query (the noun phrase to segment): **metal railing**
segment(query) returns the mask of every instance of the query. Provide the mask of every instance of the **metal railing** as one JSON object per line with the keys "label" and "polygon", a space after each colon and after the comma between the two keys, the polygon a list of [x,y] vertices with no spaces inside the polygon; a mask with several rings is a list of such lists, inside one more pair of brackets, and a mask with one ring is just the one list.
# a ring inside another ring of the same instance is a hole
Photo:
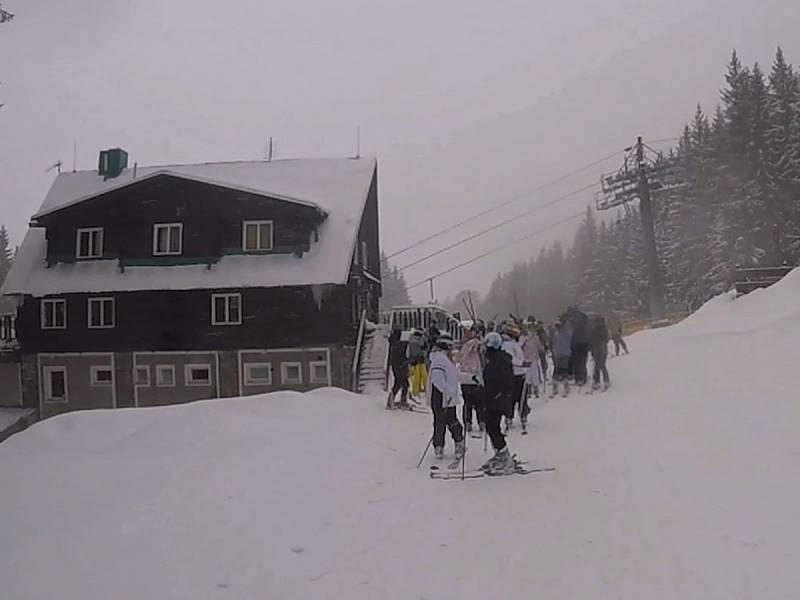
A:
{"label": "metal railing", "polygon": [[362,357],[362,351],[367,312],[365,308],[362,312],[358,332],[352,370],[352,383],[353,387],[352,391],[355,393],[359,393],[359,385],[360,365]]}

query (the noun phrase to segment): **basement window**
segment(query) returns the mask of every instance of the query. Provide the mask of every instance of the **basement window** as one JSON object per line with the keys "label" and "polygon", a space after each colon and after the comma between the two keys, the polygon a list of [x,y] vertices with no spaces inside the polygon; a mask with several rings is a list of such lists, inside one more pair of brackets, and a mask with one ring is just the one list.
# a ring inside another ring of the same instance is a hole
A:
{"label": "basement window", "polygon": [[299,362],[281,362],[281,383],[287,385],[299,385],[303,383],[302,372],[302,364]]}
{"label": "basement window", "polygon": [[103,228],[80,228],[77,230],[76,251],[76,258],[80,259],[101,258],[103,253]]}
{"label": "basement window", "polygon": [[243,221],[243,234],[242,245],[244,253],[255,252],[269,251],[273,249],[273,223],[270,219],[263,221]]}
{"label": "basement window", "polygon": [[211,386],[211,367],[207,364],[189,364],[185,366],[185,380],[187,386]]}
{"label": "basement window", "polygon": [[67,305],[65,299],[43,299],[41,302],[41,329],[66,329],[66,323]]}
{"label": "basement window", "polygon": [[158,224],[154,225],[153,245],[153,256],[172,255],[182,255],[182,231],[183,227],[182,223],[169,223],[167,224]]}
{"label": "basement window", "polygon": [[174,365],[156,365],[156,387],[175,387],[175,369]]}
{"label": "basement window", "polygon": [[309,363],[310,375],[310,383],[316,384],[330,385],[329,372],[329,366],[327,361],[312,361]]}
{"label": "basement window", "polygon": [[137,366],[135,370],[135,385],[137,386],[146,387],[150,386],[150,370],[149,366]]}
{"label": "basement window", "polygon": [[272,385],[272,368],[270,363],[244,363],[244,383],[246,386],[267,385],[267,386]]}
{"label": "basement window", "polygon": [[92,387],[105,387],[113,385],[113,370],[107,366],[90,366],[90,382]]}

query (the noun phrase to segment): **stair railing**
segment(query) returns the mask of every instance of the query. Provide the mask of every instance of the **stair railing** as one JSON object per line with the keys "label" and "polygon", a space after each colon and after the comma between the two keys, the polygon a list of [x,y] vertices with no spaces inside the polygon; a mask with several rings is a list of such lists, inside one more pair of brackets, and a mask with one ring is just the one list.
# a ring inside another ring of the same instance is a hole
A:
{"label": "stair railing", "polygon": [[359,386],[360,366],[362,358],[363,342],[365,327],[367,312],[365,308],[362,312],[357,338],[352,370],[352,383],[353,387],[352,391],[355,393],[359,393]]}

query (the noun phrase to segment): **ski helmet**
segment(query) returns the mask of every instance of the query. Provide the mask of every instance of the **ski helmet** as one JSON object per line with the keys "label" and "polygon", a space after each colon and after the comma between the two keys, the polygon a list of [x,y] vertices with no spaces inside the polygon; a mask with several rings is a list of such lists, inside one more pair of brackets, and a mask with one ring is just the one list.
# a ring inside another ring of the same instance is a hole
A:
{"label": "ski helmet", "polygon": [[503,342],[501,335],[495,332],[489,332],[484,339],[484,344],[489,348],[498,350],[501,349]]}
{"label": "ski helmet", "polygon": [[450,350],[453,348],[454,342],[450,334],[446,333],[442,333],[436,338],[435,345],[436,347],[445,350]]}

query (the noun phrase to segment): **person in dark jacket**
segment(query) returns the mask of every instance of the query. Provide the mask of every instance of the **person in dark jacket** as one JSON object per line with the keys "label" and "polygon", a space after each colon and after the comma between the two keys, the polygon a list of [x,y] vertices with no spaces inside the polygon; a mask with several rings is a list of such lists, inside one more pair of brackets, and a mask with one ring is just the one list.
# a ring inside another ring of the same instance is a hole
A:
{"label": "person in dark jacket", "polygon": [[601,315],[597,315],[592,319],[591,328],[591,353],[594,361],[593,384],[593,390],[600,390],[600,376],[602,375],[604,382],[604,390],[608,389],[610,385],[610,380],[607,368],[609,333],[605,318]]}
{"label": "person in dark jacket", "polygon": [[587,363],[590,347],[590,328],[588,316],[577,308],[573,306],[569,308],[568,314],[570,322],[572,326],[572,348],[571,361],[575,382],[578,386],[582,386],[587,383],[588,376],[587,369]]}
{"label": "person in dark jacket", "polygon": [[630,354],[626,343],[623,337],[622,324],[618,322],[613,326],[612,332],[613,331],[612,337],[615,347],[615,352],[616,356],[620,356],[620,349],[622,349],[625,354]]}
{"label": "person in dark jacket", "polygon": [[[389,361],[393,379],[393,385],[388,397],[386,407],[387,409],[400,408],[408,408],[409,376],[409,362],[407,356],[407,349],[408,343],[402,340],[402,332],[400,328],[395,328],[389,338],[390,347],[389,354]],[[398,392],[401,392],[401,398],[399,403],[395,404],[395,400]]]}
{"label": "person in dark jacket", "polygon": [[502,474],[514,472],[514,462],[507,445],[506,439],[501,430],[501,419],[510,412],[513,403],[514,373],[510,355],[502,349],[503,340],[499,333],[491,332],[486,337],[484,341],[486,348],[486,363],[483,370],[484,392],[484,414],[486,430],[490,438],[496,454],[481,468],[491,474]]}

